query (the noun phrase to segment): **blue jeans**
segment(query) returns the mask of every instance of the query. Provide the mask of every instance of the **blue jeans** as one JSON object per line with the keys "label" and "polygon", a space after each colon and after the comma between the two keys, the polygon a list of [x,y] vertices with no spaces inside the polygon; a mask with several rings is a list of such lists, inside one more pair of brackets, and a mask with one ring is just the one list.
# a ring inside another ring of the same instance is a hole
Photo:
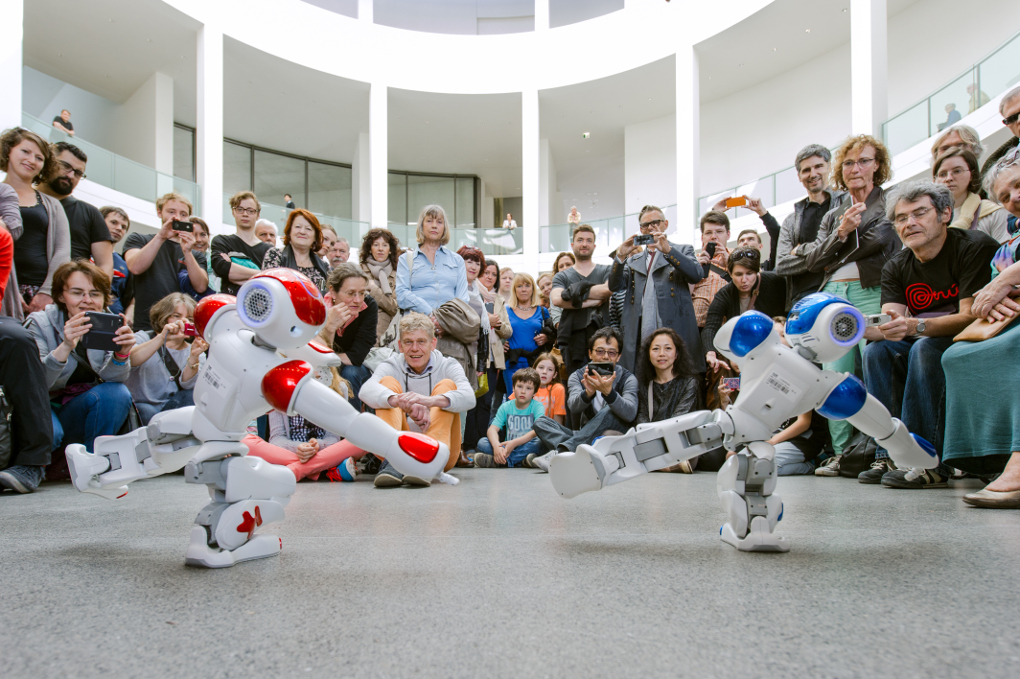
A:
{"label": "blue jeans", "polygon": [[[539,456],[543,451],[542,445],[539,438],[535,437],[527,442],[513,449],[507,459],[507,466],[512,468],[521,463],[528,455],[533,453]],[[487,437],[483,437],[478,442],[477,447],[477,451],[484,454],[493,455],[493,449],[491,444]]]}
{"label": "blue jeans", "polygon": [[[945,429],[945,376],[941,363],[942,354],[952,345],[952,337],[910,337],[900,341],[879,341],[868,344],[864,354],[864,372],[867,391],[881,401],[893,416],[900,418],[910,431],[932,443],[941,460]],[[888,452],[879,445],[876,455],[877,459],[888,458]]]}
{"label": "blue jeans", "polygon": [[356,411],[361,412],[362,408],[362,403],[358,397],[358,394],[363,384],[370,378],[371,374],[369,370],[363,366],[343,365],[340,369],[340,376],[350,383],[351,391],[349,401]]}
{"label": "blue jeans", "polygon": [[51,410],[54,433],[54,448],[58,449],[70,443],[79,443],[84,444],[88,452],[92,453],[95,437],[117,434],[127,418],[131,402],[131,395],[124,383],[104,382],[81,394],[62,406],[51,406]]}
{"label": "blue jeans", "polygon": [[137,403],[136,405],[142,424],[147,425],[154,415],[160,412],[167,411],[194,405],[193,395],[194,393],[193,389],[181,389],[176,392],[170,397],[166,403],[161,406],[143,403]]}
{"label": "blue jeans", "polygon": [[814,469],[814,465],[805,460],[805,454],[797,445],[790,441],[785,441],[775,445],[775,463],[778,476],[797,475],[804,475],[812,473]]}

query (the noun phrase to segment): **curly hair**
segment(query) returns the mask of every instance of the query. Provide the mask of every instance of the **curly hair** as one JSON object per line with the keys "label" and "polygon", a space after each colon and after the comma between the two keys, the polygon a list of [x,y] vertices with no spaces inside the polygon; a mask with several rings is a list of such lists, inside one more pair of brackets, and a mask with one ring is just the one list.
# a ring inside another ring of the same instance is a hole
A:
{"label": "curly hair", "polygon": [[394,270],[396,270],[400,253],[400,244],[398,239],[392,232],[387,229],[379,228],[372,228],[364,236],[359,252],[359,260],[361,264],[366,264],[371,256],[371,248],[375,241],[380,238],[384,238],[389,246],[389,261]]}
{"label": "curly hair", "polygon": [[566,251],[568,252],[560,252],[554,261],[553,270],[553,274],[558,273],[560,260],[565,257],[569,259],[572,267],[576,263],[576,259],[572,252]]}
{"label": "curly hair", "polygon": [[0,137],[0,171],[7,172],[10,158],[11,151],[25,140],[31,141],[38,147],[44,159],[43,167],[38,175],[31,180],[35,184],[42,184],[48,182],[56,175],[57,169],[56,159],[49,144],[38,134],[20,127],[15,127],[4,131]]}
{"label": "curly hair", "polygon": [[650,359],[650,349],[656,338],[665,335],[669,337],[673,343],[676,350],[676,357],[673,363],[672,372],[675,379],[679,378],[684,379],[697,377],[691,356],[684,342],[676,332],[670,328],[663,327],[654,331],[641,345],[637,359],[637,375],[640,385],[645,387],[656,378],[656,371]]}
{"label": "curly hair", "polygon": [[835,188],[841,190],[848,190],[844,180],[842,164],[848,154],[871,145],[875,150],[875,161],[877,166],[873,176],[873,183],[877,186],[884,184],[892,177],[892,170],[890,154],[882,142],[872,136],[861,134],[847,138],[838,149],[832,162],[832,175],[830,184]]}

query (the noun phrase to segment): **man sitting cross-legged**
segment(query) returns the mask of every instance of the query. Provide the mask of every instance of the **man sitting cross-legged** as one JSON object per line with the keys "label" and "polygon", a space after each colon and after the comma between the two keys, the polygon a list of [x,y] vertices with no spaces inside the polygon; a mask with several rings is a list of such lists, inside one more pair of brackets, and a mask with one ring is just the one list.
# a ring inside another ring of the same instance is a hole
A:
{"label": "man sitting cross-legged", "polygon": [[[460,456],[461,446],[460,414],[471,410],[475,405],[475,395],[459,363],[436,350],[435,323],[425,314],[412,312],[404,314],[399,323],[400,353],[383,362],[360,390],[359,397],[366,406],[374,408],[377,416],[396,429],[422,432],[449,446],[450,456],[445,470],[452,468]],[[387,462],[374,479],[376,487],[398,486],[402,484],[429,486],[431,480],[403,476]]]}

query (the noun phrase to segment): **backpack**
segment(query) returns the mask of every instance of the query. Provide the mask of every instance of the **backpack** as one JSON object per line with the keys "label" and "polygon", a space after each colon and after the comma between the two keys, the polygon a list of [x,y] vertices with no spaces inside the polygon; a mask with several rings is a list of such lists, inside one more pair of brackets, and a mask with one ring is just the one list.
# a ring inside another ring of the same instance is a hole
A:
{"label": "backpack", "polygon": [[876,459],[877,445],[875,439],[856,430],[854,435],[844,449],[839,464],[839,470],[841,477],[856,478],[862,472],[870,468]]}

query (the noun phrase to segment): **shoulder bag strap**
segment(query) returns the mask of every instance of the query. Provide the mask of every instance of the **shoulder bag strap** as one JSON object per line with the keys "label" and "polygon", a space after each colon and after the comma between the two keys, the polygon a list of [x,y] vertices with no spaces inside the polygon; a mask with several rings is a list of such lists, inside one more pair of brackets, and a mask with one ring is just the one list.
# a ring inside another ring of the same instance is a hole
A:
{"label": "shoulder bag strap", "polygon": [[654,380],[649,382],[648,389],[648,416],[650,422],[654,421],[653,408],[653,390]]}
{"label": "shoulder bag strap", "polygon": [[180,375],[182,374],[182,370],[173,358],[165,348],[165,346],[161,346],[158,350],[159,353],[164,365],[170,374],[179,390],[183,390],[180,381]]}

